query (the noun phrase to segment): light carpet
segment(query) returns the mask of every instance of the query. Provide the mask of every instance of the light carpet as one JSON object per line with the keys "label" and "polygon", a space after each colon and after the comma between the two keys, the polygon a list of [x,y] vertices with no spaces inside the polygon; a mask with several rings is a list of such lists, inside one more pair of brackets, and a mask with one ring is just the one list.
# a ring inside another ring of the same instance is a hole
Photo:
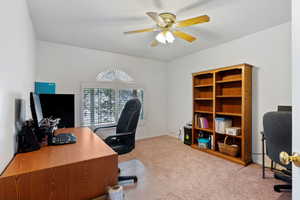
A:
{"label": "light carpet", "polygon": [[273,178],[271,171],[267,170],[267,178],[262,180],[261,171],[261,166],[254,164],[245,167],[200,151],[191,148],[174,137],[168,136],[156,137],[137,141],[135,150],[128,154],[119,157],[120,167],[123,175],[137,175],[139,180],[137,184],[129,184],[124,186],[126,200],[291,200],[291,193],[287,192],[283,193],[277,193],[273,191],[274,184],[285,184]]}

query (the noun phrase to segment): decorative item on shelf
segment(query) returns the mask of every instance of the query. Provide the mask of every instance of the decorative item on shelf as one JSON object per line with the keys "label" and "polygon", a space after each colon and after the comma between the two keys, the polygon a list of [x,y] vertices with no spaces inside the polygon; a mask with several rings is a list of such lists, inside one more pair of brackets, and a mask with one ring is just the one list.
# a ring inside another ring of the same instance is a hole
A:
{"label": "decorative item on shelf", "polygon": [[235,144],[227,144],[229,143],[228,141],[229,137],[227,135],[224,140],[224,142],[218,142],[219,151],[222,153],[235,157],[237,157],[239,153],[240,149],[239,145]]}
{"label": "decorative item on shelf", "polygon": [[226,130],[226,134],[230,135],[237,136],[241,135],[241,128],[239,127],[232,127],[224,129]]}
{"label": "decorative item on shelf", "polygon": [[215,130],[217,133],[224,134],[226,133],[226,128],[232,127],[232,120],[227,118],[215,118]]}

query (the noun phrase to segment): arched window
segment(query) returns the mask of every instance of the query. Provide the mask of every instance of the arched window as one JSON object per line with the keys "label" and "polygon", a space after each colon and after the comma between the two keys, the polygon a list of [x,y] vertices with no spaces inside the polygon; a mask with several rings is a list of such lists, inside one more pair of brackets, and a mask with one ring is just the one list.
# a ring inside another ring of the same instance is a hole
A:
{"label": "arched window", "polygon": [[109,70],[102,72],[99,73],[96,79],[98,80],[96,81],[109,82],[114,82],[112,81],[118,82],[131,83],[135,83],[134,79],[125,72],[117,69],[112,69],[114,70]]}
{"label": "arched window", "polygon": [[117,69],[104,71],[99,73],[96,78],[96,82],[90,83],[82,83],[82,90],[81,125],[93,127],[97,126],[106,125],[116,124],[118,120],[120,114],[125,104],[129,99],[138,97],[142,103],[142,109],[140,117],[140,121],[144,119],[144,89],[138,87],[136,83],[132,77],[125,72]]}

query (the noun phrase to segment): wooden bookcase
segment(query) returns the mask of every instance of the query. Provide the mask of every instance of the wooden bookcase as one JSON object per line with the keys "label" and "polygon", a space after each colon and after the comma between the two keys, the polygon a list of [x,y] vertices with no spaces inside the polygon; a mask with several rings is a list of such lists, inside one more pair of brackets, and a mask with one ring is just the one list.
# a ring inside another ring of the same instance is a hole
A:
{"label": "wooden bookcase", "polygon": [[[244,165],[249,164],[252,160],[252,143],[251,145],[252,133],[252,66],[247,64],[242,64],[233,66],[195,73],[193,73],[193,114],[192,147],[237,163]],[[226,134],[220,134],[215,131],[215,118],[220,117],[230,118],[232,121],[232,126],[237,127],[241,127],[241,136],[232,136],[228,135],[234,143],[240,146],[240,151],[238,156],[234,157],[221,153],[218,148],[218,142],[224,141]],[[198,147],[199,130],[209,135],[213,138],[211,146],[211,149],[203,149]],[[200,128],[196,126],[195,115],[204,117],[208,120],[209,128],[207,129]]]}

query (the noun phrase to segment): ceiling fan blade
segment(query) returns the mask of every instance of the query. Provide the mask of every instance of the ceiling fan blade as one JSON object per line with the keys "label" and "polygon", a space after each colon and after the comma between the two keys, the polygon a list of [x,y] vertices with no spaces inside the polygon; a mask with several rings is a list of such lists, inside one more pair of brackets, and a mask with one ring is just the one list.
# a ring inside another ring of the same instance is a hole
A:
{"label": "ceiling fan blade", "polygon": [[180,38],[189,42],[192,42],[196,40],[196,39],[198,39],[193,36],[188,34],[181,31],[175,30],[174,32],[173,30],[173,33],[176,37]]}
{"label": "ceiling fan blade", "polygon": [[165,21],[160,17],[158,13],[154,12],[148,12],[146,13],[151,19],[152,17],[152,20],[156,22],[156,24],[162,27],[165,27],[167,25]]}
{"label": "ceiling fan blade", "polygon": [[179,21],[176,23],[176,27],[178,28],[190,26],[197,24],[208,22],[210,21],[210,20],[209,16],[206,15],[202,15],[204,16],[201,16],[185,20]]}
{"label": "ceiling fan blade", "polygon": [[152,32],[157,31],[157,28],[146,28],[148,29],[144,29],[131,31],[124,32],[124,34],[132,34],[137,33],[148,32]]}
{"label": "ceiling fan blade", "polygon": [[150,45],[151,47],[155,47],[159,45],[159,42],[157,40],[153,40]]}

